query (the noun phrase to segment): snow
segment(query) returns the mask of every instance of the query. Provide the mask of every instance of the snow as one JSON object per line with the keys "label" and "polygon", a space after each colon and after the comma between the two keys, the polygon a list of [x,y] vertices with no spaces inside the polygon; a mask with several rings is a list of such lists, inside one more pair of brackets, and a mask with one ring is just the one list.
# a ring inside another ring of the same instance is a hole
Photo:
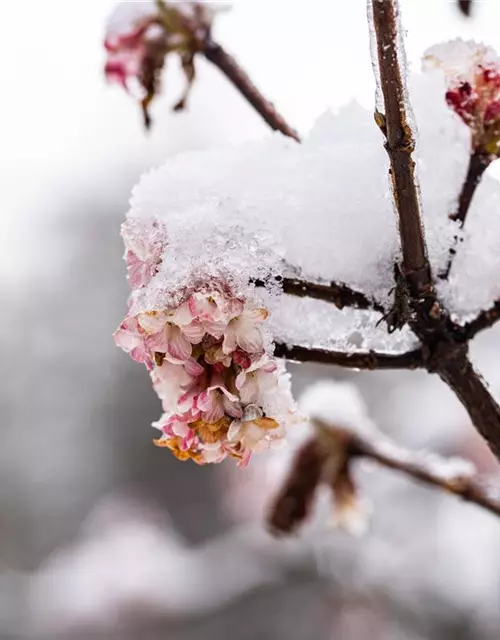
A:
{"label": "snow", "polygon": [[310,417],[312,421],[318,421],[327,426],[331,425],[335,429],[341,428],[359,436],[373,447],[382,455],[410,466],[415,465],[427,471],[444,482],[451,482],[473,477],[477,471],[473,463],[460,457],[444,457],[432,452],[424,451],[413,452],[396,444],[379,431],[369,415],[367,407],[359,390],[354,384],[347,382],[336,382],[329,380],[319,381],[306,389],[300,398],[299,407],[302,412]]}
{"label": "snow", "polygon": [[308,415],[312,421],[316,420],[336,428],[341,428],[362,436],[372,436],[378,433],[377,429],[368,414],[367,408],[359,391],[355,385],[347,382],[336,382],[329,380],[321,380],[310,386],[301,396],[299,406],[301,411]]}
{"label": "snow", "polygon": [[[378,313],[339,311],[327,303],[281,296],[274,277],[298,272],[303,279],[343,282],[375,298],[388,309],[392,298],[394,262],[400,259],[399,239],[388,181],[388,162],[381,135],[373,121],[372,113],[353,102],[334,113],[324,113],[301,146],[275,135],[264,141],[224,149],[185,153],[143,176],[132,197],[129,219],[161,219],[167,230],[168,242],[159,271],[148,286],[133,295],[132,313],[177,305],[194,282],[223,281],[234,295],[263,301],[272,312],[272,336],[277,341],[344,350],[375,348],[394,353],[414,347],[418,342],[409,330],[388,335]],[[470,141],[469,130],[445,103],[446,82],[442,70],[434,69],[411,78],[410,89],[419,136],[415,155],[429,256],[434,274],[444,271],[458,229],[448,217],[455,209],[468,162]],[[449,282],[439,284],[439,294],[457,320],[463,323],[500,297],[500,281],[497,277],[500,260],[496,247],[500,245],[500,190],[497,181],[486,176],[472,205],[467,227]],[[252,281],[270,279],[267,291],[253,287]]]}
{"label": "snow", "polygon": [[471,81],[478,62],[487,66],[498,66],[500,59],[497,53],[493,48],[482,43],[478,43],[472,40],[465,40],[457,38],[448,42],[438,44],[431,47],[424,53],[423,62],[424,69],[429,69],[438,68],[443,70],[448,77],[453,77],[457,82],[464,81]]}

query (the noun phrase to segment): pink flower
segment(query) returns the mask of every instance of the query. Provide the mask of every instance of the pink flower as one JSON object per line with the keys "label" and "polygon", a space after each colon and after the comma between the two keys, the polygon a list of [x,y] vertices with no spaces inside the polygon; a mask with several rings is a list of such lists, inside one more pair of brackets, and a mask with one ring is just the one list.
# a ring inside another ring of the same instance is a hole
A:
{"label": "pink flower", "polygon": [[273,419],[265,417],[261,408],[256,405],[249,404],[245,409],[240,420],[234,420],[229,428],[227,436],[229,443],[239,452],[242,457],[240,465],[245,466],[248,462],[252,453],[262,451],[271,448],[279,448],[285,444],[284,437],[284,433],[279,424]]}
{"label": "pink flower", "polygon": [[165,360],[161,366],[156,366],[151,374],[154,388],[162,402],[165,411],[174,413],[178,411],[181,398],[185,395],[188,389],[194,384],[196,379],[188,372],[188,366],[180,366]]}
{"label": "pink flower", "polygon": [[153,311],[139,314],[138,319],[138,323],[147,335],[146,342],[150,351],[165,354],[165,358],[170,362],[174,364],[184,364],[191,358],[192,348],[190,341],[184,335],[180,326],[168,320],[174,320],[174,315],[169,319],[165,313]]}
{"label": "pink flower", "polygon": [[277,386],[278,381],[275,373],[277,366],[275,362],[267,357],[265,357],[253,363],[249,368],[240,372],[236,378],[235,385],[239,393],[241,402],[245,404],[251,404],[258,403],[264,393],[274,390]]}
{"label": "pink flower", "polygon": [[227,390],[223,383],[222,377],[214,375],[211,386],[199,395],[196,402],[196,406],[202,413],[202,419],[209,424],[213,424],[217,422],[226,415],[236,418],[241,417],[242,411],[238,397]]}
{"label": "pink flower", "polygon": [[152,360],[151,353],[145,344],[145,340],[136,318],[126,318],[115,332],[114,335],[115,343],[132,357],[135,361],[146,364],[147,368],[152,368]]}
{"label": "pink flower", "polygon": [[201,450],[201,454],[204,462],[208,464],[216,464],[221,462],[226,459],[228,453],[224,446],[219,442],[215,443],[202,443],[200,446]]}
{"label": "pink flower", "polygon": [[167,243],[165,230],[161,222],[154,220],[143,220],[130,217],[122,226],[121,233],[126,248],[125,257],[130,285],[133,289],[145,287],[157,272],[162,259],[162,254]]}
{"label": "pink flower", "polygon": [[203,328],[206,333],[217,339],[222,338],[229,321],[234,317],[243,311],[244,306],[241,301],[233,298],[226,298],[220,292],[215,291],[210,293],[202,292],[198,292],[191,295],[188,302],[189,308],[193,317]]}
{"label": "pink flower", "polygon": [[104,43],[107,54],[105,74],[108,81],[120,83],[129,93],[134,83],[140,88],[140,99],[146,127],[150,127],[149,105],[159,91],[161,73],[168,55],[177,51],[181,61],[181,67],[186,79],[186,86],[181,97],[174,106],[174,110],[184,109],[195,75],[194,58],[199,49],[199,42],[208,37],[215,11],[204,2],[172,2],[164,0],[160,3],[144,0],[140,2],[121,2],[112,15]]}
{"label": "pink flower", "polygon": [[261,330],[256,326],[268,318],[268,313],[266,309],[260,308],[255,309],[244,309],[242,313],[230,321],[224,334],[224,338],[223,347],[224,353],[229,354],[235,351],[239,348],[248,354],[258,354],[263,352],[264,348],[263,336]]}
{"label": "pink flower", "polygon": [[153,427],[160,429],[164,435],[170,438],[178,437],[179,448],[183,451],[186,451],[198,445],[198,439],[193,429],[189,428],[189,422],[192,422],[192,415],[189,413],[182,416],[166,414],[165,413],[158,422],[153,423]]}
{"label": "pink flower", "polygon": [[424,66],[434,68],[439,68],[444,71],[449,87],[445,95],[447,103],[470,129],[473,150],[486,157],[491,156],[497,157],[500,153],[500,60],[493,50],[479,43],[458,41],[432,47],[424,56]]}
{"label": "pink flower", "polygon": [[162,402],[164,414],[154,426],[162,431],[162,437],[154,442],[158,446],[167,448],[180,460],[193,460],[199,464],[223,461],[228,455],[237,459],[240,466],[247,464],[253,452],[276,446],[283,441],[283,431],[276,420],[265,415],[262,407],[269,392],[279,393],[276,361],[264,352],[264,340],[260,325],[267,316],[267,310],[251,308],[248,303],[233,297],[220,286],[214,285],[214,290],[191,293],[185,302],[170,308],[141,312],[134,317],[128,317],[114,335],[117,343],[137,359],[146,362],[150,368],[154,388]]}
{"label": "pink flower", "polygon": [[150,120],[148,109],[149,104],[156,94],[159,83],[159,76],[171,44],[168,32],[161,23],[159,14],[153,3],[135,3],[139,8],[133,7],[132,11],[124,5],[129,3],[120,3],[112,17],[104,45],[107,53],[107,59],[105,65],[105,76],[108,81],[120,84],[127,92],[131,91],[133,81],[137,84],[141,91],[141,102],[143,110],[145,125],[149,128]]}

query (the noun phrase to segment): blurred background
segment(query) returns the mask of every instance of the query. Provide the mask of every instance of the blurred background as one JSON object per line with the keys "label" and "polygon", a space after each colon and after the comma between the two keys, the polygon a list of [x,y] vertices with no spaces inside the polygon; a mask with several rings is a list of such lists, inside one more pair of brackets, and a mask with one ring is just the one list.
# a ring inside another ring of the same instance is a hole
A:
{"label": "blurred background", "polygon": [[[267,536],[260,521],[286,459],[261,461],[240,472],[227,465],[203,468],[180,462],[153,445],[150,424],[161,411],[146,373],[114,346],[111,334],[124,315],[127,290],[119,231],[131,190],[142,172],[181,151],[237,143],[269,135],[266,127],[217,70],[201,60],[188,112],[175,115],[168,110],[182,89],[182,78],[173,58],[167,65],[164,95],[153,104],[153,132],[144,134],[138,107],[118,88],[104,85],[102,44],[105,20],[116,4],[107,0],[3,2],[0,9],[3,100],[0,104],[1,219],[0,411],[2,430],[0,453],[0,637],[175,640],[228,638],[372,640],[494,640],[500,636],[500,523],[491,516],[377,469],[361,471],[361,480],[376,507],[370,532],[359,541],[334,530],[308,529],[301,538],[278,543]],[[323,111],[356,100],[371,107],[374,93],[364,0],[238,0],[217,21],[214,36],[232,53],[283,114],[304,135]],[[403,443],[471,457],[484,473],[497,473],[496,465],[453,396],[428,374],[357,374],[318,367],[291,367],[297,394],[317,377],[349,378],[359,387],[379,427]],[[499,47],[500,4],[495,0],[476,1],[473,19],[462,18],[453,0],[402,0],[410,60],[415,71],[425,47],[454,36],[473,37]],[[476,360],[496,392],[500,391],[496,364],[500,334],[492,332],[473,345]]]}

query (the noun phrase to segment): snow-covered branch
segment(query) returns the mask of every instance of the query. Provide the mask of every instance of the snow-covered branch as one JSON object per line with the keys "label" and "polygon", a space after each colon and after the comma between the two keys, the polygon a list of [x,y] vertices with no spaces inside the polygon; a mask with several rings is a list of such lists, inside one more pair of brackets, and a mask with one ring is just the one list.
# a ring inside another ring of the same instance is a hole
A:
{"label": "snow-covered branch", "polygon": [[286,277],[282,279],[282,285],[284,293],[300,297],[307,297],[322,300],[333,303],[338,309],[351,308],[376,311],[380,313],[384,313],[384,308],[378,303],[365,294],[354,289],[343,283],[330,282],[326,284],[305,281],[300,279]]}
{"label": "snow-covered branch", "polygon": [[471,339],[478,333],[493,326],[495,324],[500,320],[500,301],[497,301],[491,308],[484,311],[478,315],[475,319],[468,323],[463,328],[463,332],[467,339]]}
{"label": "snow-covered branch", "polygon": [[341,521],[343,516],[352,517],[352,512],[359,508],[358,490],[352,472],[353,463],[363,460],[371,460],[382,466],[403,474],[417,481],[455,495],[466,501],[477,505],[500,517],[500,494],[498,488],[489,488],[477,477],[474,465],[460,458],[446,458],[426,451],[414,452],[396,444],[383,435],[369,419],[363,401],[355,389],[347,384],[324,382],[315,385],[306,391],[302,407],[308,412],[316,434],[304,443],[297,453],[288,476],[272,507],[269,517],[270,528],[277,534],[292,532],[305,520],[311,511],[318,487],[322,484],[330,487]]}

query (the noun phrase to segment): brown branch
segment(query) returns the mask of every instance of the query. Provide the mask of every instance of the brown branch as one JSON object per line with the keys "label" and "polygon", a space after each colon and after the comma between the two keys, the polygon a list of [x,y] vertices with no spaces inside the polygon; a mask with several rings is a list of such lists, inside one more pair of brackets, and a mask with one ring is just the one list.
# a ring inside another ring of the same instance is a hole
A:
{"label": "brown branch", "polygon": [[[460,222],[460,229],[464,227],[469,209],[473,199],[476,190],[486,169],[487,169],[491,162],[488,156],[476,151],[470,157],[467,173],[459,198],[457,211],[449,217],[451,220]],[[452,267],[454,258],[457,252],[458,236],[455,236],[454,245],[450,248],[448,264],[445,270],[439,277],[442,279],[447,279]]]}
{"label": "brown branch", "polygon": [[458,5],[459,9],[465,17],[470,17],[472,13],[472,7],[473,3],[472,0],[458,0]]}
{"label": "brown branch", "polygon": [[298,297],[307,297],[333,303],[337,308],[341,310],[347,307],[362,310],[373,310],[381,313],[385,312],[384,308],[378,303],[364,294],[355,290],[343,283],[330,282],[326,284],[315,283],[293,278],[282,278],[282,285],[284,293]]}
{"label": "brown branch", "polygon": [[385,354],[372,351],[364,352],[345,352],[299,346],[294,346],[278,343],[275,347],[275,357],[297,362],[326,364],[349,368],[368,370],[383,369],[414,369],[424,367],[423,358],[421,350],[415,350],[400,354]]}
{"label": "brown branch", "polygon": [[401,473],[416,481],[455,495],[467,502],[477,505],[500,517],[500,500],[489,493],[486,487],[465,468],[453,468],[453,461],[426,452],[413,452],[397,445],[375,433],[372,438],[313,418],[312,423],[317,428],[317,435],[302,445],[294,459],[287,479],[271,506],[268,521],[271,531],[276,535],[293,533],[305,520],[311,511],[317,489],[321,483],[329,485],[332,489],[337,509],[342,509],[344,501],[346,508],[356,508],[357,488],[352,475],[352,462],[361,459],[369,459],[384,467]]}
{"label": "brown branch", "polygon": [[467,356],[467,349],[465,344],[462,349],[456,348],[454,357],[445,357],[437,360],[438,367],[436,371],[454,392],[467,411],[474,426],[486,441],[495,455],[500,461],[500,407],[493,397],[478,373],[474,369]]}
{"label": "brown branch", "polygon": [[385,107],[385,114],[376,113],[376,120],[386,138],[386,149],[390,160],[395,209],[398,216],[403,258],[402,270],[415,296],[432,287],[421,218],[418,189],[415,176],[415,164],[412,158],[415,143],[409,123],[406,104],[407,94],[398,58],[398,6],[396,0],[372,0],[373,21],[376,40],[380,81]]}
{"label": "brown branch", "polygon": [[[330,282],[326,283],[319,283],[303,280],[299,278],[280,277],[275,280],[282,285],[283,293],[297,297],[304,297],[321,300],[334,304],[337,308],[341,310],[347,307],[362,310],[372,310],[381,313],[385,312],[384,307],[366,295],[358,291],[343,283]],[[258,287],[265,287],[267,283],[262,280],[253,280],[254,284]]]}
{"label": "brown branch", "polygon": [[277,112],[273,104],[267,100],[257,88],[246,73],[239,65],[236,60],[223,49],[219,44],[210,40],[202,44],[201,51],[205,57],[221,71],[249,102],[271,128],[280,132],[286,136],[290,137],[300,143],[300,139],[296,131],[290,127],[283,117]]}
{"label": "brown branch", "polygon": [[459,329],[463,334],[465,340],[470,340],[478,333],[493,326],[497,322],[500,320],[500,301],[496,301],[491,308],[481,312],[474,320],[464,325],[464,327]]}
{"label": "brown branch", "polygon": [[443,490],[484,508],[500,517],[500,501],[493,499],[481,485],[471,477],[458,475],[450,478],[445,477],[426,460],[426,454],[417,454],[393,445],[387,447],[356,437],[352,440],[351,449],[354,455],[361,456],[375,461],[383,466],[400,472],[420,482]]}

